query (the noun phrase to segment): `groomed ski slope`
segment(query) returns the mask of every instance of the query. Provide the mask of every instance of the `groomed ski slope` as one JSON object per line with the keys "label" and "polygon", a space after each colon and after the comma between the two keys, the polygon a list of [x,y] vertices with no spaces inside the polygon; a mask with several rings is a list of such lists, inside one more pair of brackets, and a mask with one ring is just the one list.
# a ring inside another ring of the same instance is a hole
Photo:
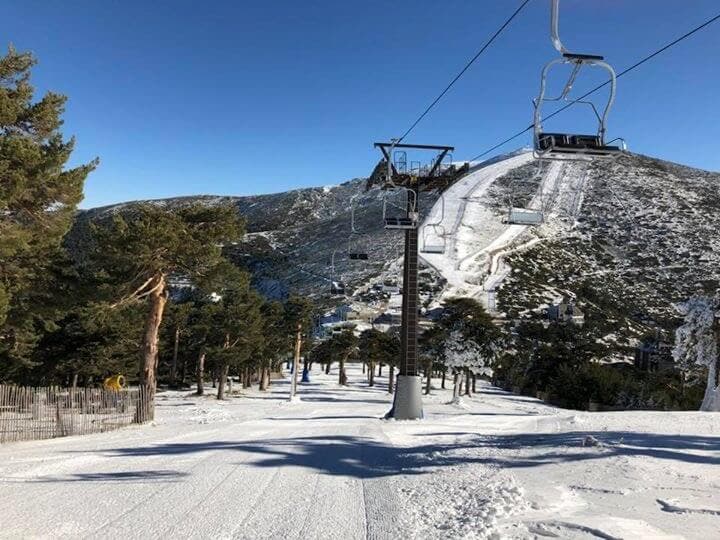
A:
{"label": "groomed ski slope", "polygon": [[160,393],[156,423],[104,434],[0,446],[0,538],[315,538],[338,539],[373,538],[717,538],[720,520],[720,414],[639,412],[587,413],[552,408],[530,398],[512,395],[487,386],[459,406],[449,405],[450,391],[435,390],[426,401],[426,419],[415,422],[380,421],[390,404],[383,376],[377,388],[368,388],[358,366],[350,366],[348,388],[337,387],[336,372],[327,377],[316,368],[312,384],[301,386],[302,403],[285,402],[288,381],[277,381],[269,394],[247,389],[224,403],[179,392]]}
{"label": "groomed ski slope", "polygon": [[[502,260],[509,252],[526,248],[541,240],[538,236],[522,237],[533,227],[526,225],[508,224],[489,203],[486,194],[495,181],[514,169],[535,162],[531,151],[513,153],[468,174],[448,189],[434,205],[422,223],[420,244],[439,245],[445,240],[445,253],[421,253],[421,259],[436,270],[448,283],[443,296],[469,296],[480,300],[489,310],[494,310],[494,293],[511,270]],[[586,182],[585,165],[580,163],[545,162],[538,190],[527,206],[532,209],[545,211],[545,222],[537,228],[542,238],[554,237],[571,227],[580,210]],[[432,227],[441,220],[442,227]]]}

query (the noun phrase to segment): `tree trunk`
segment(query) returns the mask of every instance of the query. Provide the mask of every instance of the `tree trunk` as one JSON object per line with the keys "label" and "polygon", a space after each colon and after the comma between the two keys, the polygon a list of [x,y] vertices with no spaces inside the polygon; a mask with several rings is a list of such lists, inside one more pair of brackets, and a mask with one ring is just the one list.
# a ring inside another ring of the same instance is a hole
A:
{"label": "tree trunk", "polygon": [[470,376],[472,376],[472,390],[473,394],[476,393],[476,387],[477,377],[475,373],[474,373]]}
{"label": "tree trunk", "polygon": [[365,374],[366,372],[366,364],[364,361],[362,364],[362,373]]}
{"label": "tree trunk", "polygon": [[446,371],[444,368],[441,373],[441,388],[444,389],[446,388]]}
{"label": "tree trunk", "polygon": [[328,362],[326,365],[325,370],[325,374],[329,374],[330,373],[331,363],[332,362]]}
{"label": "tree trunk", "polygon": [[368,365],[368,369],[367,373],[368,379],[368,385],[371,387],[375,386],[374,385],[374,376],[375,378],[374,371],[374,362],[370,361]]}
{"label": "tree trunk", "polygon": [[173,353],[170,376],[170,383],[173,387],[177,386],[177,376],[178,356],[180,336],[180,328],[177,324],[175,328],[174,338],[174,342]]}
{"label": "tree trunk", "polygon": [[717,360],[708,366],[708,375],[706,389],[700,410],[708,412],[720,412],[720,385],[718,382],[718,378],[720,374],[717,367]]}
{"label": "tree trunk", "polygon": [[461,380],[460,376],[458,372],[454,372],[453,375],[453,400],[457,400],[459,398],[460,394],[460,390]]}
{"label": "tree trunk", "polygon": [[224,363],[220,370],[220,374],[217,389],[217,400],[225,400],[225,387],[227,379],[229,372],[229,364]]}
{"label": "tree trunk", "polygon": [[292,401],[296,394],[297,382],[302,341],[302,324],[298,322],[295,339],[295,345],[293,361],[293,369],[291,375],[291,383],[290,398]]}
{"label": "tree trunk", "polygon": [[196,381],[197,387],[196,394],[200,396],[204,395],[204,369],[206,354],[205,352],[201,352],[198,358],[196,374]]}
{"label": "tree trunk", "polygon": [[389,365],[388,386],[388,393],[393,393],[394,381],[394,369],[395,369],[393,365]]}
{"label": "tree trunk", "polygon": [[264,364],[261,368],[261,373],[259,385],[259,390],[264,391],[268,390],[270,374],[270,367]]}
{"label": "tree trunk", "polygon": [[72,387],[74,391],[77,387],[78,379],[79,376],[78,373],[74,373],[72,381]]}
{"label": "tree trunk", "polygon": [[378,371],[377,375],[380,376],[382,376],[382,369],[383,365],[384,364],[380,363],[378,365]]}
{"label": "tree trunk", "polygon": [[429,395],[430,394],[431,386],[431,382],[432,370],[433,369],[430,368],[426,369],[426,382],[425,395]]}
{"label": "tree trunk", "polygon": [[471,375],[469,370],[466,370],[465,377],[465,395],[469,397],[471,397]]}
{"label": "tree trunk", "polygon": [[164,273],[159,273],[154,277],[149,286],[152,291],[148,298],[150,306],[146,319],[142,345],[142,367],[140,375],[140,384],[145,387],[146,403],[145,407],[138,407],[136,414],[136,421],[140,423],[149,421],[154,419],[154,403],[157,383],[156,370],[159,355],[158,351],[159,329],[161,324],[167,297],[165,278]]}
{"label": "tree trunk", "polygon": [[346,356],[342,355],[340,360],[339,369],[339,385],[343,386],[347,385],[347,377],[345,371],[345,366]]}

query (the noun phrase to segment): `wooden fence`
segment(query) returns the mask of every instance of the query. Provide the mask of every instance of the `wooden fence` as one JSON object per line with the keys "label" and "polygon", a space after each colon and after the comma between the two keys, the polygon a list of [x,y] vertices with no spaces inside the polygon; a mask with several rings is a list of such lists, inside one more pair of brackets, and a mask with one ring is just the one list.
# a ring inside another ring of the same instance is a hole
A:
{"label": "wooden fence", "polygon": [[37,388],[0,385],[0,443],[27,440],[36,440],[73,435],[81,435],[108,431],[120,428],[136,422],[152,405],[143,387],[113,391],[100,388],[67,388],[51,387]]}

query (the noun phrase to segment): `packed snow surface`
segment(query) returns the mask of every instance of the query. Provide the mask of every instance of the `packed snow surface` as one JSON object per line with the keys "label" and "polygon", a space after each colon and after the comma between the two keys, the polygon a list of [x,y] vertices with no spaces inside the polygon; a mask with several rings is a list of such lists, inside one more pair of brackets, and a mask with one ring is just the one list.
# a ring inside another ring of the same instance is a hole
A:
{"label": "packed snow surface", "polygon": [[79,538],[418,538],[716,538],[720,527],[720,413],[676,412],[585,413],[559,409],[482,384],[474,397],[463,397],[461,405],[450,405],[451,391],[434,389],[425,402],[425,420],[413,422],[380,421],[391,403],[381,376],[376,387],[368,388],[358,366],[350,365],[348,387],[337,386],[337,374],[324,375],[313,369],[313,382],[299,387],[300,402],[287,402],[288,381],[276,380],[270,393],[247,389],[223,402],[182,392],[161,392],[156,423],[104,434],[0,446],[0,537]]}

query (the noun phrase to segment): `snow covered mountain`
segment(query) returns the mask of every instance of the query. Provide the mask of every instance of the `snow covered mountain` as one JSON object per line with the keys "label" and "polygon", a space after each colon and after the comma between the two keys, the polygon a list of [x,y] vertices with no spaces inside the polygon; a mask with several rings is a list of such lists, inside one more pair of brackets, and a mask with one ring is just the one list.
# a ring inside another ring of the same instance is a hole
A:
{"label": "snow covered mountain", "polygon": [[[494,314],[512,319],[541,316],[543,308],[565,297],[575,299],[588,317],[604,323],[602,339],[622,345],[657,328],[675,327],[674,304],[697,292],[716,288],[720,279],[720,244],[717,187],[720,175],[633,154],[610,161],[544,163],[541,171],[529,151],[518,151],[477,165],[442,196],[423,196],[420,205],[426,212],[420,241],[436,253],[421,253],[422,261],[434,270],[445,290],[435,300],[454,295],[472,296],[482,301]],[[343,280],[351,291],[362,292],[375,280],[398,280],[402,234],[382,229],[382,191],[366,190],[361,178],[331,187],[303,189],[284,193],[247,197],[188,197],[155,201],[172,207],[200,200],[213,204],[230,201],[247,220],[249,234],[244,242],[231,248],[233,260],[252,271],[257,286],[270,296],[280,296],[294,290],[331,303],[328,292],[331,280]],[[509,206],[529,208],[543,213],[545,220],[539,227],[506,223]],[[357,196],[355,207],[356,244],[370,255],[368,261],[348,261],[353,196]],[[84,212],[78,222],[128,208],[128,203]]]}
{"label": "snow covered mountain", "polygon": [[[544,163],[541,173],[529,152],[507,158],[470,173],[444,194],[445,225],[448,248],[444,254],[423,254],[423,258],[448,280],[446,295],[473,296],[483,301],[490,310],[512,319],[540,316],[544,308],[565,298],[574,299],[603,331],[597,338],[621,347],[636,338],[660,328],[670,329],[677,325],[673,304],[701,291],[715,290],[720,280],[720,244],[717,187],[720,175],[633,154],[610,161]],[[522,206],[544,212],[545,220],[539,227],[504,223],[510,206]],[[444,206],[438,201],[426,223],[432,223]]]}
{"label": "snow covered mountain", "polygon": [[[241,197],[201,196],[131,202],[83,211],[79,215],[71,239],[81,236],[88,221],[96,220],[115,212],[132,211],[133,206],[143,201],[174,208],[197,202],[209,204],[233,204],[246,220],[248,233],[243,243],[228,247],[230,256],[237,264],[250,270],[254,277],[255,286],[269,297],[281,298],[290,292],[299,292],[330,304],[329,294],[331,281],[344,281],[349,291],[361,287],[377,276],[398,278],[401,267],[394,263],[401,255],[403,235],[397,231],[385,231],[383,227],[382,210],[383,193],[378,189],[365,191],[365,179],[355,179],[336,186],[301,189],[275,194]],[[368,252],[368,261],[350,261],[347,255],[350,248]],[[421,207],[432,208],[437,195],[423,195],[420,200]],[[351,235],[351,224],[354,205],[355,229],[359,234]]]}

